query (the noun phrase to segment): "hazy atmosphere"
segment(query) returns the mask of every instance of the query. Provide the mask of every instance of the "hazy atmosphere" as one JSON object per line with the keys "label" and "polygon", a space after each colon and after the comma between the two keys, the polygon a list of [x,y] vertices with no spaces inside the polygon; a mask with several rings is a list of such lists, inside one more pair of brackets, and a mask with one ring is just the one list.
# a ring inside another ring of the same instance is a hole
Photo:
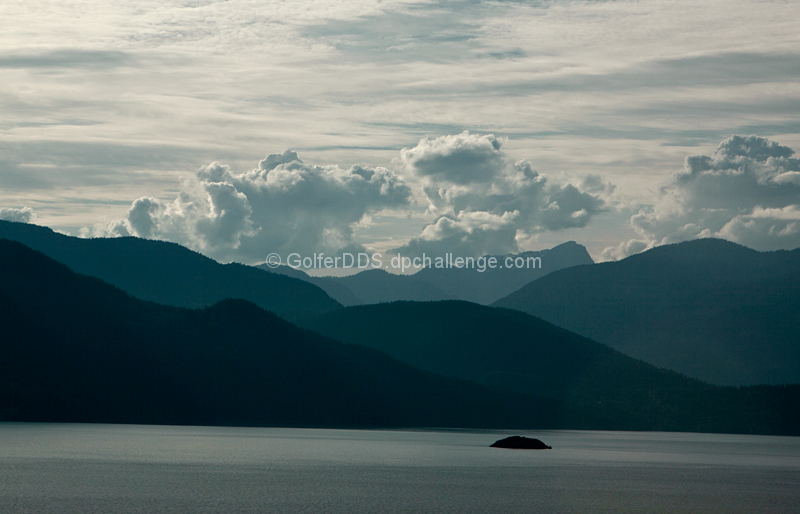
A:
{"label": "hazy atmosphere", "polygon": [[587,513],[798,514],[800,503],[800,0],[295,0],[1,0],[0,13],[0,510],[3,514],[326,513],[582,514]]}
{"label": "hazy atmosphere", "polygon": [[0,218],[41,224],[75,236],[136,236],[177,242],[219,260],[259,263],[271,252],[393,251],[411,255],[451,252],[467,256],[545,249],[570,239],[585,245],[595,261],[615,260],[660,244],[715,235],[762,251],[800,247],[800,141],[800,3],[783,1],[569,1],[517,2],[445,1],[318,1],[10,2],[0,4]]}

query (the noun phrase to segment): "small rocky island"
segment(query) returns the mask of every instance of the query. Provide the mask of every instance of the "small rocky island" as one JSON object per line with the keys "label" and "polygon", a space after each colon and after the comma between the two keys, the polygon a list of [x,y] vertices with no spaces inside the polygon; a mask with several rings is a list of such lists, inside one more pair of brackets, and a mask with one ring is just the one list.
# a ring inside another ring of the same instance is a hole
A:
{"label": "small rocky island", "polygon": [[497,441],[490,446],[495,448],[518,449],[530,449],[534,450],[551,449],[553,448],[544,444],[541,440],[533,438],[529,438],[521,436],[512,436]]}

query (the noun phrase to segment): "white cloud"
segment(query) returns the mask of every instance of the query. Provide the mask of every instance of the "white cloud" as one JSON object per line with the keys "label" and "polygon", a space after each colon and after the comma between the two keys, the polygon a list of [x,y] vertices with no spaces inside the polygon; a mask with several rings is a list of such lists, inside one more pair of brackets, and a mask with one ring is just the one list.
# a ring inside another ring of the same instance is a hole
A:
{"label": "white cloud", "polygon": [[780,209],[764,209],[757,207],[750,214],[737,216],[730,220],[716,235],[762,250],[792,249],[800,247],[800,205],[790,205]]}
{"label": "white cloud", "polygon": [[516,238],[517,230],[516,220],[518,212],[507,212],[500,216],[491,213],[480,212],[464,212],[454,217],[443,216],[424,228],[420,236],[394,251],[402,255],[419,256],[425,254],[432,257],[441,256],[450,253],[460,256],[478,256],[488,254],[502,254],[511,253],[517,250]]}
{"label": "white cloud", "polygon": [[[412,190],[397,173],[383,167],[353,166],[346,170],[334,165],[316,166],[303,162],[294,151],[266,156],[252,171],[237,173],[217,162],[199,168],[172,202],[145,196],[134,201],[125,218],[83,229],[83,236],[135,236],[174,241],[221,260],[258,261],[273,251],[281,254],[322,252],[327,254],[361,250],[354,237],[358,229],[371,226],[373,216],[385,210],[412,215]],[[418,180],[419,189],[429,205],[429,222],[417,237],[395,251],[406,254],[456,252],[463,255],[502,254],[518,251],[518,242],[539,233],[586,226],[595,215],[604,210],[605,202],[601,195],[609,195],[614,188],[598,176],[589,176],[575,184],[552,182],[534,170],[527,161],[512,162],[502,151],[503,141],[492,136],[464,133],[423,140],[416,147],[402,150],[398,161],[403,170]]]}
{"label": "white cloud", "polygon": [[402,149],[400,158],[405,167],[418,176],[431,179],[432,182],[444,182],[463,185],[474,183],[484,183],[491,182],[505,165],[505,159],[500,149],[504,142],[493,135],[477,136],[465,132],[458,135],[447,135],[436,138],[422,139],[416,147]]}
{"label": "white cloud", "polygon": [[670,182],[661,189],[659,201],[653,206],[645,208],[631,218],[631,224],[639,235],[638,239],[605,249],[605,258],[620,258],[653,246],[704,237],[722,237],[761,250],[788,249],[800,246],[797,214],[800,207],[800,182],[796,178],[800,173],[800,159],[794,158],[792,149],[759,136],[741,136],[735,135],[720,143],[711,156],[699,155],[686,157],[683,171],[675,174]]}
{"label": "white cloud", "polygon": [[293,152],[288,151],[281,154],[272,154],[260,162],[257,168],[245,173],[235,173],[229,167],[215,162],[197,170],[194,179],[184,184],[179,195],[171,202],[163,202],[155,198],[145,197],[134,201],[125,219],[85,232],[86,235],[133,235],[177,242],[222,260],[259,261],[272,251],[280,254],[322,252],[332,253],[356,246],[353,241],[354,229],[363,218],[387,208],[405,207],[409,202],[410,190],[396,174],[386,168],[354,166],[346,170],[333,165],[317,166],[306,164]]}
{"label": "white cloud", "polygon": [[517,241],[537,233],[586,226],[594,216],[604,210],[605,201],[598,195],[580,189],[586,186],[595,193],[608,191],[613,188],[597,177],[587,177],[579,186],[553,183],[533,169],[527,161],[512,162],[502,150],[503,141],[492,136],[465,133],[421,140],[415,148],[401,150],[400,160],[405,170],[417,176],[432,213],[439,218],[423,230],[422,234],[396,250],[401,253],[433,253],[443,251],[459,251],[467,255],[480,255],[486,253],[506,253],[518,250]]}
{"label": "white cloud", "polygon": [[0,220],[12,221],[15,222],[28,223],[37,216],[30,207],[25,206],[21,208],[16,208],[6,207],[0,208]]}

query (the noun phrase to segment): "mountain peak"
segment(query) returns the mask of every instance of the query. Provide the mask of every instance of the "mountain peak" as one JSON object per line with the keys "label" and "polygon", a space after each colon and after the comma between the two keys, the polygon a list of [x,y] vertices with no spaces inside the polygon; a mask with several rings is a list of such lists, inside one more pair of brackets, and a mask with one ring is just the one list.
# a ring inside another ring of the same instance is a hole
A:
{"label": "mountain peak", "polygon": [[703,238],[658,246],[630,257],[637,257],[651,259],[659,259],[664,258],[688,260],[700,259],[705,260],[722,259],[726,260],[756,255],[762,253],[742,245],[721,238]]}

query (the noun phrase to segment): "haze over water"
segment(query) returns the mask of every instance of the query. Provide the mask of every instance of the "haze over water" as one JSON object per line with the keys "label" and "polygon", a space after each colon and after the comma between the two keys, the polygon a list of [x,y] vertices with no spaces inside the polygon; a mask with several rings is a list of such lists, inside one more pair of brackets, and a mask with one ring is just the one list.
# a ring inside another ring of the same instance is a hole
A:
{"label": "haze over water", "polygon": [[488,448],[492,442],[511,433],[440,431],[381,431],[44,424],[0,424],[0,511],[12,513],[117,513],[306,512],[310,513],[413,512],[505,513],[516,512],[800,512],[800,438],[706,434],[625,432],[553,431],[519,433],[543,439],[553,451],[517,451]]}

